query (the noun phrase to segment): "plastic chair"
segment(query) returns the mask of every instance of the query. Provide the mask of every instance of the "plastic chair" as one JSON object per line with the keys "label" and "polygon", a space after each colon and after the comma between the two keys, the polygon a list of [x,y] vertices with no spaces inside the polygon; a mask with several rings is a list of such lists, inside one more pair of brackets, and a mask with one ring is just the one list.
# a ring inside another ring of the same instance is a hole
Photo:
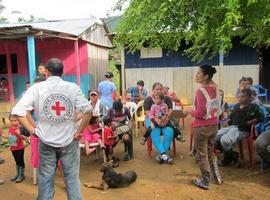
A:
{"label": "plastic chair", "polygon": [[[184,110],[184,105],[180,102],[181,103],[175,102],[173,102],[173,110]],[[185,118],[183,118],[181,119],[182,123],[182,127],[184,130],[185,126]]]}
{"label": "plastic chair", "polygon": [[132,102],[126,102],[125,106],[129,108],[130,114],[132,118],[134,114],[137,110],[137,106],[138,107],[136,103]]}
{"label": "plastic chair", "polygon": [[258,98],[263,97],[265,98],[265,102],[267,103],[267,89],[265,89],[262,85],[258,84],[253,84],[253,86],[257,89],[258,93],[258,95],[257,93]]}
{"label": "plastic chair", "polygon": [[248,147],[249,159],[249,164],[250,168],[252,168],[253,169],[255,164],[254,157],[254,150],[253,146],[254,142],[254,137],[255,125],[252,125],[250,132],[250,133],[249,137],[246,138],[238,142],[239,151],[240,155],[240,159],[242,160],[244,159],[243,148],[243,141],[246,141]]}
{"label": "plastic chair", "polygon": [[[153,150],[151,138],[149,137],[147,140],[147,145],[148,157],[151,158],[152,158],[152,150]],[[173,147],[173,154],[175,157],[176,153],[176,146],[175,139],[174,137],[172,141]]]}
{"label": "plastic chair", "polygon": [[138,111],[141,107],[142,108],[142,112],[141,110],[138,116],[138,112],[134,112],[134,117],[135,115],[134,119],[135,125],[135,134],[137,138],[138,134],[138,130],[139,124],[144,125],[145,117],[143,105],[144,101],[140,101],[139,103],[138,101],[137,108]]}

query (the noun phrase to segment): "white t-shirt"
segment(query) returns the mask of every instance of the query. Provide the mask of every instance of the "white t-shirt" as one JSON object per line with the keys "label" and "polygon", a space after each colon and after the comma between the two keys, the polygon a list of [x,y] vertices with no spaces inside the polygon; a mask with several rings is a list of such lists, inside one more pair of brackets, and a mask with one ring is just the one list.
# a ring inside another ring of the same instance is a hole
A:
{"label": "white t-shirt", "polygon": [[76,113],[80,112],[84,114],[93,110],[84,96],[80,88],[76,84],[64,81],[60,77],[56,76],[52,76],[45,81],[35,84],[28,89],[24,95],[15,106],[12,110],[12,114],[20,116],[26,116],[27,112],[34,109],[37,119],[37,125],[35,133],[40,139],[44,143],[51,146],[58,147],[62,147],[66,146],[72,142],[75,134],[77,130],[78,126],[76,126]]}

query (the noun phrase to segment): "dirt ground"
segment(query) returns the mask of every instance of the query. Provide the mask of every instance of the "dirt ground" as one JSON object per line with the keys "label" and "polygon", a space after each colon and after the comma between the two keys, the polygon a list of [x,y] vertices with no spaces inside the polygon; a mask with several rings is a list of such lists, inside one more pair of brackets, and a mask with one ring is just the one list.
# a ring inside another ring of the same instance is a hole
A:
{"label": "dirt ground", "polygon": [[[188,142],[182,143],[177,142],[177,152],[173,165],[159,164],[154,160],[155,152],[152,159],[148,158],[146,147],[139,144],[140,137],[134,138],[134,159],[126,162],[121,161],[119,167],[115,169],[118,172],[124,172],[130,170],[135,170],[138,175],[137,181],[129,187],[120,189],[110,189],[103,191],[81,187],[83,199],[100,200],[110,199],[111,200],[150,200],[154,199],[167,200],[194,199],[198,200],[209,199],[229,199],[233,200],[240,199],[256,199],[261,200],[266,199],[270,199],[270,171],[259,175],[259,165],[258,162],[254,170],[248,169],[247,154],[245,154],[245,159],[244,163],[245,167],[239,169],[232,166],[221,169],[224,179],[224,184],[220,186],[212,184],[211,190],[207,191],[202,190],[196,187],[191,184],[191,178],[199,176],[199,170],[194,161],[194,157],[190,157]],[[26,168],[26,180],[19,184],[9,181],[10,177],[14,175],[15,169],[15,165],[10,151],[6,148],[1,148],[0,157],[2,157],[7,161],[0,166],[0,176],[5,179],[6,183],[0,186],[0,199],[7,200],[12,200],[16,199],[25,200],[29,200],[34,199],[37,192],[37,186],[32,184],[32,169],[29,163],[29,147],[27,147],[25,156]],[[80,180],[82,184],[86,182],[99,182],[101,178],[101,174],[99,171],[100,164],[102,160],[102,156],[100,153],[100,160],[96,161],[94,155],[86,156],[82,153],[81,160]],[[65,189],[63,177],[58,173],[55,183],[56,188],[55,199],[60,200],[67,199]],[[119,144],[116,148],[116,156],[123,157],[123,145]],[[188,126],[186,125],[183,135],[188,139]]]}

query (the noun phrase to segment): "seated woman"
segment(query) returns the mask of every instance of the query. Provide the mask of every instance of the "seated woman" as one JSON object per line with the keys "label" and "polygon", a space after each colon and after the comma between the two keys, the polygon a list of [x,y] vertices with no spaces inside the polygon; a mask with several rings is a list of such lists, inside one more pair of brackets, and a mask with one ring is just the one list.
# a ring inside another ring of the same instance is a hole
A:
{"label": "seated woman", "polygon": [[117,128],[120,127],[127,125],[127,123],[130,123],[131,117],[130,113],[128,108],[124,107],[123,108],[123,103],[120,101],[114,101],[113,104],[112,108],[108,111],[107,116],[111,117],[112,119],[112,126],[118,134],[118,136],[120,140],[122,139],[125,146],[125,149],[127,149],[127,153],[124,157],[123,160],[126,161],[130,160],[133,156],[132,140],[131,139],[132,129],[130,128],[126,131],[120,133]]}
{"label": "seated woman", "polygon": [[[159,153],[157,157],[158,162],[163,163],[168,163],[168,164],[172,163],[172,158],[170,158],[167,154],[167,152],[171,144],[174,135],[173,132],[173,128],[169,127],[155,127],[151,132],[150,136],[153,144],[156,149]],[[161,83],[157,82],[153,84],[152,91],[152,95],[145,98],[144,103],[144,108],[146,117],[145,121],[146,127],[147,129],[150,125],[150,118],[149,120],[151,106],[154,104],[154,100],[157,95],[162,94],[163,94],[163,86]],[[167,104],[169,110],[168,115],[166,115],[167,120],[169,120],[169,115],[171,114],[172,110],[172,101],[170,97],[165,96],[164,103]],[[162,132],[164,137],[163,139],[164,141],[161,140],[161,134]]]}

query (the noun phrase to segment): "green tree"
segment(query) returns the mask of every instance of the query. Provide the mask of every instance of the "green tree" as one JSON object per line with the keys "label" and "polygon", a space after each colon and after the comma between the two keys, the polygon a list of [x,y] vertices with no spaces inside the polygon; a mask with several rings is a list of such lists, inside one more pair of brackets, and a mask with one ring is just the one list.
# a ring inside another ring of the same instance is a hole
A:
{"label": "green tree", "polygon": [[[2,0],[0,0],[0,15],[2,13],[5,8],[6,7],[2,4]],[[7,23],[7,18],[0,16],[0,23]]]}
{"label": "green tree", "polygon": [[116,42],[120,42],[132,51],[140,48],[144,46],[153,47],[161,47],[173,50],[178,50],[185,40],[185,52],[195,60],[201,60],[207,55],[216,55],[221,49],[226,53],[232,46],[232,38],[239,37],[242,43],[254,47],[268,47],[270,44],[270,0],[119,0],[115,7],[116,9],[121,10],[123,5],[128,2],[129,6],[125,11],[117,30]]}

